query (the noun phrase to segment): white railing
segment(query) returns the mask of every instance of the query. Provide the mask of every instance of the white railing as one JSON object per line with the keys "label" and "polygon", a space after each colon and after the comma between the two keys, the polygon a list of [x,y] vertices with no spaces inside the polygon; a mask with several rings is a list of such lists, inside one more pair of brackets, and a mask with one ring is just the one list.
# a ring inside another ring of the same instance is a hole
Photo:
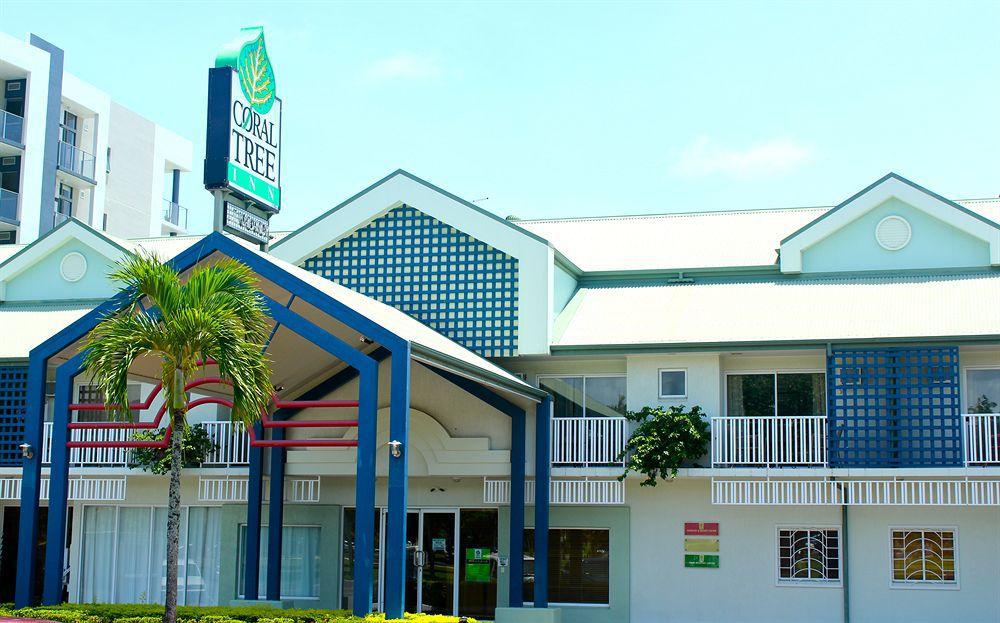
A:
{"label": "white railing", "polygon": [[[249,450],[249,438],[242,423],[226,421],[210,421],[200,423],[219,447],[209,455],[204,465],[210,467],[244,465],[248,464]],[[120,467],[129,465],[131,461],[131,450],[127,448],[71,448],[70,453],[70,464],[76,466]],[[71,431],[71,440],[76,441],[103,442],[122,442],[132,439],[135,431],[127,429],[76,429]],[[51,464],[53,423],[47,421],[44,425],[44,433],[42,449],[42,464]]]}
{"label": "white railing", "polygon": [[247,465],[249,460],[249,437],[242,422],[222,421],[208,421],[200,423],[208,433],[210,438],[214,440],[218,448],[209,455],[203,465],[207,466]]}
{"label": "white railing", "polygon": [[[550,481],[550,505],[624,505],[625,492],[624,483],[616,479],[554,479]],[[510,503],[511,488],[509,479],[500,479],[486,478],[484,482],[484,503],[505,505]],[[534,504],[536,487],[534,480],[525,480],[525,504]]]}
{"label": "white railing", "polygon": [[[121,501],[126,498],[127,484],[127,478],[122,477],[114,478],[72,478],[68,480],[68,486],[67,495],[69,500],[80,501]],[[21,477],[0,478],[0,500],[20,500]],[[40,480],[40,499],[48,499],[49,495],[50,481],[47,477]]]}
{"label": "white railing", "polygon": [[721,505],[799,506],[841,506],[846,505],[871,506],[1000,506],[1000,480],[816,480],[718,480],[712,478],[712,504]]}
{"label": "white railing", "polygon": [[627,419],[623,417],[560,417],[551,419],[551,461],[553,465],[584,467],[601,466],[619,466],[624,463],[619,457],[624,449],[628,438]]}
{"label": "white railing", "polygon": [[[246,502],[248,495],[248,479],[244,477],[223,477],[201,476],[199,480],[199,501],[206,502]],[[286,478],[283,484],[283,497],[285,502],[296,503],[316,503],[320,501],[321,485],[320,477],[309,477],[307,478]],[[265,499],[269,496],[270,478],[265,478],[262,485]]]}
{"label": "white railing", "polygon": [[826,432],[827,416],[789,416],[761,417],[734,416],[712,418],[712,466],[822,466],[827,464]]}
{"label": "white railing", "polygon": [[965,445],[965,460],[967,465],[1000,465],[1000,414],[963,414],[963,422]]}

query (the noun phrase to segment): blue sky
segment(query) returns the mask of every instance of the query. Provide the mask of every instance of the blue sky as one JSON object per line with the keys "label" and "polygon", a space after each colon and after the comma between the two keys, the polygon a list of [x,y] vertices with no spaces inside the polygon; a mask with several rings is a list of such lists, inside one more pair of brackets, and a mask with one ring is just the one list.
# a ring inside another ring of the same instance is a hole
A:
{"label": "blue sky", "polygon": [[182,201],[191,208],[192,230],[210,229],[210,197],[201,186],[208,68],[219,48],[245,26],[263,24],[284,110],[282,181],[284,207],[272,226],[279,230],[298,226],[396,168],[404,168],[463,197],[501,215],[515,214],[523,218],[776,207],[837,203],[891,169],[954,199],[1000,194],[1000,15],[999,3],[769,3],[731,2],[604,4],[202,2],[55,3],[3,1],[0,5],[0,29],[18,37],[33,31],[67,51],[66,69],[110,93],[114,99],[194,141],[196,170],[188,175]]}

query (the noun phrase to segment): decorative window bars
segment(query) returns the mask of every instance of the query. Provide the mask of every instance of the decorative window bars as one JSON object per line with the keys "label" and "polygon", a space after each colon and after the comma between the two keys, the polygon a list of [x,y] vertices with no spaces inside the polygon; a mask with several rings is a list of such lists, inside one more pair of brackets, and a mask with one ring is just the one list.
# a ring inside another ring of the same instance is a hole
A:
{"label": "decorative window bars", "polygon": [[777,534],[778,558],[778,582],[782,584],[813,583],[839,583],[841,578],[840,565],[840,532],[838,528],[779,528]]}
{"label": "decorative window bars", "polygon": [[957,584],[956,535],[955,530],[945,530],[913,529],[891,529],[892,580],[893,584]]}

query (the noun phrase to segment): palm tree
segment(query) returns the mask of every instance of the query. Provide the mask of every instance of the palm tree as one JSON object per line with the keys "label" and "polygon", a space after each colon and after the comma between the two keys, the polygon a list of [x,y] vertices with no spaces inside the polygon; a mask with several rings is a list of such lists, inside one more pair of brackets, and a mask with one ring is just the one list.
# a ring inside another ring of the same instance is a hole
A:
{"label": "palm tree", "polygon": [[269,330],[255,275],[246,265],[229,259],[195,267],[186,281],[171,267],[160,262],[154,255],[144,253],[127,256],[109,276],[130,300],[121,312],[103,318],[86,339],[84,366],[103,393],[109,413],[116,419],[131,421],[133,416],[128,406],[128,380],[131,364],[138,358],[157,358],[172,431],[169,444],[170,464],[167,534],[166,586],[164,623],[176,622],[180,510],[180,478],[182,466],[182,442],[187,425],[187,399],[185,388],[201,361],[215,360],[220,376],[232,385],[232,418],[250,424],[259,419],[273,395],[269,363],[263,349]]}

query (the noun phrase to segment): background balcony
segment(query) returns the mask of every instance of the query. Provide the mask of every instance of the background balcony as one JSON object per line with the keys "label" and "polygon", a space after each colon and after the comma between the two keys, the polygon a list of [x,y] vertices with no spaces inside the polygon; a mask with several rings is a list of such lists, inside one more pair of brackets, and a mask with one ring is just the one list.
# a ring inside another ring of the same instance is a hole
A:
{"label": "background balcony", "polygon": [[726,466],[825,466],[827,462],[827,416],[788,416],[760,417],[732,416],[712,418],[712,441],[711,446],[713,467]]}
{"label": "background balcony", "polygon": [[558,417],[551,420],[551,461],[553,466],[587,467],[623,466],[623,461],[618,458],[625,447],[628,437],[627,419],[623,417]]}
{"label": "background balcony", "polygon": [[63,170],[91,182],[95,181],[95,164],[96,160],[94,155],[82,149],[60,140],[58,152],[58,167]]}
{"label": "background balcony", "polygon": [[22,117],[0,109],[0,138],[8,142],[23,145],[23,128],[24,122]]}
{"label": "background balcony", "polygon": [[0,218],[10,222],[17,222],[18,212],[18,192],[0,189]]}
{"label": "background balcony", "polygon": [[163,199],[163,205],[162,220],[174,226],[178,229],[187,230],[188,209],[167,199]]}

